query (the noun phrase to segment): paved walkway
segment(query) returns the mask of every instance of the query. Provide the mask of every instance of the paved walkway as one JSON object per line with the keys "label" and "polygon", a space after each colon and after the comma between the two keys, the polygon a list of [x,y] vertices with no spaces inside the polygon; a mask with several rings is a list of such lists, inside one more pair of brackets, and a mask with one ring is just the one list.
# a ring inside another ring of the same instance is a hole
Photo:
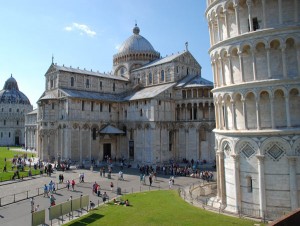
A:
{"label": "paved walkway", "polygon": [[[140,184],[139,170],[135,168],[126,169],[123,170],[124,174],[124,181],[118,180],[118,175],[119,169],[114,169],[111,180],[100,176],[99,171],[94,171],[77,169],[64,172],[64,180],[68,180],[76,179],[75,191],[68,191],[65,187],[65,185],[58,185],[59,189],[55,195],[56,203],[59,203],[67,200],[71,196],[74,198],[88,194],[90,195],[90,200],[97,204],[102,203],[102,199],[92,194],[92,185],[95,181],[101,186],[102,194],[105,190],[110,198],[117,197],[116,190],[119,186],[122,190],[122,194],[127,193],[163,189],[169,189],[169,176],[162,175],[158,175],[157,180],[155,180],[150,188],[148,178],[147,176],[146,185]],[[5,182],[0,183],[0,195],[2,208],[0,206],[0,225],[4,226],[25,225],[23,226],[31,225],[31,206],[30,201],[27,197],[35,196],[34,200],[36,205],[39,204],[41,210],[46,208],[46,223],[50,225],[47,208],[50,206],[49,198],[43,196],[43,192],[42,188],[44,184],[49,184],[50,180],[54,181],[58,184],[58,175],[63,172],[54,172],[51,177],[45,177],[35,176],[34,179],[28,179],[11,183]],[[184,188],[201,181],[198,179],[187,177],[175,177],[175,183],[172,189]],[[78,183],[79,174],[83,172],[85,175],[85,183]],[[13,201],[14,198],[17,200],[22,199],[25,199],[12,204],[7,204],[7,203]],[[114,188],[111,192],[110,186],[110,182],[114,182]],[[9,201],[7,197],[11,197]],[[15,197],[12,195],[16,193]]]}

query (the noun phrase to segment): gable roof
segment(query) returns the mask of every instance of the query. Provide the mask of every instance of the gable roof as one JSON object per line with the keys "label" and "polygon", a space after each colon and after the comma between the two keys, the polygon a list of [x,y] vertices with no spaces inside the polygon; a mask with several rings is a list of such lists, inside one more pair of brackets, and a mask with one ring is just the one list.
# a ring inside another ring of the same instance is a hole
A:
{"label": "gable roof", "polygon": [[141,99],[145,99],[152,98],[158,95],[176,84],[177,83],[168,83],[166,84],[153,86],[144,88],[133,93],[129,95],[124,97],[123,100],[129,101]]}
{"label": "gable roof", "polygon": [[177,83],[176,88],[183,88],[200,87],[213,87],[213,83],[212,82],[201,77],[201,75],[188,75]]}
{"label": "gable roof", "polygon": [[99,100],[115,102],[116,101],[121,101],[122,99],[120,95],[119,94],[115,94],[99,92],[95,92],[78,90],[68,89],[63,88],[59,90],[62,91],[67,97],[76,98],[86,99]]}
{"label": "gable roof", "polygon": [[104,127],[105,128],[100,129],[99,133],[102,134],[125,134],[125,132],[111,125],[108,125]]}
{"label": "gable roof", "polygon": [[141,70],[147,68],[148,68],[159,65],[171,62],[172,61],[176,58],[182,55],[187,52],[184,52],[186,51],[180,53],[174,54],[173,54],[169,56],[155,60],[139,68],[132,70],[135,71]]}

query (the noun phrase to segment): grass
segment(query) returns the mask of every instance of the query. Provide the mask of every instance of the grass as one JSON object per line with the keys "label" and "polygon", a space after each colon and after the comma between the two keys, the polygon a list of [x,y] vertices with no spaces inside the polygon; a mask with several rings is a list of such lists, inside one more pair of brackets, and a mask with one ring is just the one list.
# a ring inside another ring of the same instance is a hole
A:
{"label": "grass", "polygon": [[[21,152],[13,151],[14,147],[10,147],[9,151],[7,148],[8,147],[0,147],[0,181],[12,180],[11,179],[17,169],[15,167],[12,171],[12,160],[14,156],[21,156],[23,157],[26,153],[28,158],[33,156],[32,155],[32,153],[28,152],[29,153],[23,152]],[[27,177],[28,175],[29,168],[30,167],[26,166],[23,172],[19,171],[20,177]],[[36,170],[33,169],[33,165],[31,169],[32,175],[36,175],[40,173],[38,169]],[[6,164],[7,172],[3,172],[4,167]],[[36,155],[34,154],[33,154],[34,157]],[[6,162],[5,160],[6,157]]]}
{"label": "grass", "polygon": [[190,226],[235,226],[239,225],[246,226],[252,226],[257,222],[245,219],[236,218],[204,210],[193,206],[183,200],[175,190],[161,190],[159,191],[154,191],[130,194],[122,197],[123,200],[128,199],[130,203],[129,207],[115,205],[112,203],[105,204],[91,211],[86,215],[78,219],[65,224],[70,226],[97,225],[111,225],[150,226],[154,225],[165,226],[175,226],[179,225]]}

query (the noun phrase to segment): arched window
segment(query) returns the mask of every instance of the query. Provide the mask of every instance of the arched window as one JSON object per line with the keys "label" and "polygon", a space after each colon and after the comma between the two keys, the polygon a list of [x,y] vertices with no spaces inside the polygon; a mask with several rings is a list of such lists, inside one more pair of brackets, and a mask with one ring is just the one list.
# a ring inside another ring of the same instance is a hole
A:
{"label": "arched window", "polygon": [[169,131],[169,151],[172,151],[173,137],[173,132],[171,131]]}
{"label": "arched window", "polygon": [[99,88],[100,86],[100,90],[102,90],[102,81],[100,81]]}
{"label": "arched window", "polygon": [[140,111],[140,116],[143,116],[143,112],[141,108]]}
{"label": "arched window", "polygon": [[115,83],[113,83],[113,91],[115,91]]}
{"label": "arched window", "polygon": [[152,84],[152,73],[150,72],[148,76],[148,83],[151,84]]}
{"label": "arched window", "polygon": [[96,140],[97,133],[95,132],[97,132],[96,128],[93,128],[92,133],[93,140]]}
{"label": "arched window", "polygon": [[74,77],[71,77],[71,87],[74,87]]}
{"label": "arched window", "polygon": [[89,79],[86,79],[86,88],[89,88],[90,87],[90,83]]}
{"label": "arched window", "polygon": [[164,70],[161,70],[160,81],[163,82],[164,82],[165,78],[164,74]]}

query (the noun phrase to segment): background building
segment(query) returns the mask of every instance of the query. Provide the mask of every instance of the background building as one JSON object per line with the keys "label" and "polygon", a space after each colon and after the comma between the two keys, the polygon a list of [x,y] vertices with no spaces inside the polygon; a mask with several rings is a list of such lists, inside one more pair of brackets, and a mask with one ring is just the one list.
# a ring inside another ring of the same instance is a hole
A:
{"label": "background building", "polygon": [[16,80],[11,76],[5,83],[3,88],[0,92],[0,146],[13,146],[24,145],[25,143],[24,136],[25,138],[25,114],[32,110],[32,106],[28,98],[19,90],[18,85]]}
{"label": "background building", "polygon": [[267,216],[271,218],[279,212],[292,210],[299,207],[300,197],[300,116],[300,1],[293,0],[207,0],[207,6],[206,15],[209,25],[211,47],[209,51],[214,77],[214,96],[216,115],[216,146],[218,178],[218,199],[227,210],[236,212],[240,211],[245,212],[250,209],[258,210],[261,217]]}
{"label": "background building", "polygon": [[171,160],[181,161],[185,159],[204,160],[211,162],[215,160],[214,149],[214,137],[212,130],[215,126],[213,100],[211,92],[213,84],[201,77],[201,67],[189,51],[186,42],[186,50],[163,58],[153,47],[147,39],[140,35],[140,29],[135,25],[132,35],[121,45],[118,53],[113,56],[113,72],[108,74],[82,69],[56,65],[52,63],[45,75],[45,91],[38,101],[37,122],[38,139],[36,144],[41,158],[45,160],[54,160],[59,157],[86,164],[93,160],[96,162],[101,161],[107,156],[114,159],[124,158],[141,163],[162,163]]}

